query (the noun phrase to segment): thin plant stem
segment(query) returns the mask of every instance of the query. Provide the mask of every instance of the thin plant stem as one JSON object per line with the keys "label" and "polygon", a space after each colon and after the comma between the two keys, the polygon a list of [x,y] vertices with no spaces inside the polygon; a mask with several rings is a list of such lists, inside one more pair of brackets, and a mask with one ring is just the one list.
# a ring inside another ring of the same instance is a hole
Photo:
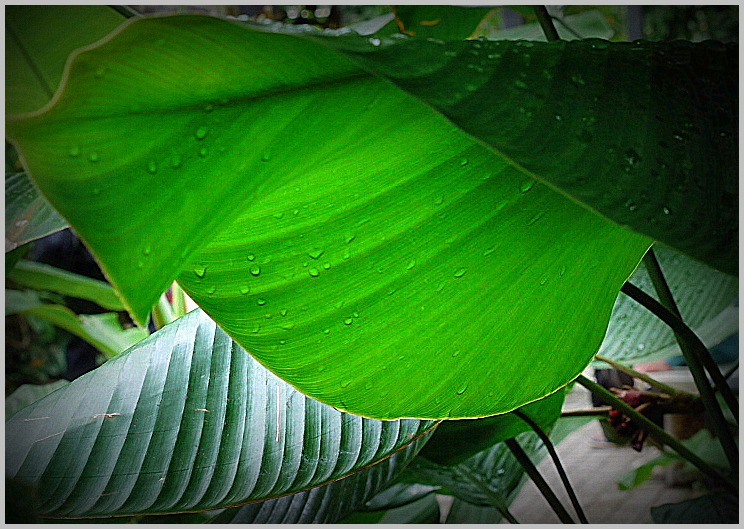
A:
{"label": "thin plant stem", "polygon": [[460,465],[459,468],[466,473],[469,479],[473,482],[487,495],[492,506],[498,510],[501,515],[513,524],[520,524],[509,510],[503,499],[498,494],[494,493],[488,485],[473,471],[467,465]]}
{"label": "thin plant stem", "polygon": [[662,391],[672,396],[678,395],[680,391],[672,387],[655,380],[646,374],[638,372],[629,367],[620,364],[600,355],[595,355],[595,359],[606,363],[618,370],[645,382],[653,387]]}
{"label": "thin plant stem", "polygon": [[127,18],[130,18],[141,15],[138,12],[128,6],[124,5],[110,5],[109,7],[120,14]]}
{"label": "thin plant stem", "polygon": [[567,410],[561,412],[561,417],[592,417],[596,416],[601,417],[607,417],[612,408],[609,405],[604,407],[599,407],[591,409]]}
{"label": "thin plant stem", "polygon": [[722,475],[681,443],[652,421],[618,398],[611,392],[599,384],[580,374],[576,381],[593,393],[603,401],[632,419],[638,425],[646,429],[659,443],[667,445],[711,478],[722,483],[732,491],[738,491],[737,484],[727,477]]}
{"label": "thin plant stem", "polygon": [[739,367],[739,362],[737,361],[724,375],[724,379],[728,380],[738,369]]}
{"label": "thin plant stem", "polygon": [[[702,365],[696,361],[695,355],[688,355],[692,363],[688,360],[688,366],[695,382],[706,410],[710,416],[713,428],[719,439],[731,467],[734,471],[738,471],[738,447],[726,421],[721,408],[710,385]],[[678,318],[656,300],[637,287],[627,281],[620,290],[624,293],[642,305],[667,324],[687,342],[693,347],[699,348],[704,346],[697,336]],[[736,417],[738,414],[738,405],[730,408]]]}
{"label": "thin plant stem", "polygon": [[575,523],[548,484],[539,472],[526,453],[519,444],[515,438],[505,440],[505,443],[525,471],[535,484],[558,517],[562,523]]}
{"label": "thin plant stem", "polygon": [[533,7],[539,23],[548,41],[556,41],[561,40],[553,23],[552,19],[544,5],[538,5]]}
{"label": "thin plant stem", "polygon": [[[675,331],[676,337],[686,361],[692,373],[692,365],[696,364],[696,370],[703,369],[707,371],[729,407],[738,417],[738,400],[729,386],[707,348],[702,344],[693,344],[683,336]],[[661,303],[681,321],[683,320],[652,247],[643,258],[644,263]],[[706,377],[702,377],[702,383],[712,387]]]}
{"label": "thin plant stem", "polygon": [[173,313],[170,303],[169,303],[165,293],[160,296],[157,304],[153,307],[152,314],[153,322],[156,328],[159,329],[175,320],[176,318]]}
{"label": "thin plant stem", "polygon": [[174,281],[171,286],[172,309],[175,319],[180,318],[186,314],[186,307],[185,296],[184,292],[178,283]]}
{"label": "thin plant stem", "polygon": [[513,413],[531,427],[532,430],[539,436],[549,453],[553,461],[557,471],[563,483],[570,500],[579,519],[582,524],[587,524],[589,523],[575,493],[553,444],[549,437],[539,425],[526,414],[517,408]]}

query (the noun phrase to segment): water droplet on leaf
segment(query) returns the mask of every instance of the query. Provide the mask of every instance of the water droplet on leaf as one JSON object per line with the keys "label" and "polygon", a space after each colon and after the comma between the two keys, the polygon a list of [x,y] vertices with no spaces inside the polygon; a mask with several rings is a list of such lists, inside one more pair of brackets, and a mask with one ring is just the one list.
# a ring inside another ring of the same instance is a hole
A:
{"label": "water droplet on leaf", "polygon": [[203,140],[208,134],[208,130],[207,128],[202,126],[198,128],[195,132],[195,138],[198,140]]}
{"label": "water droplet on leaf", "polygon": [[466,268],[458,268],[454,273],[454,277],[459,278],[465,275],[467,271]]}
{"label": "water droplet on leaf", "polygon": [[309,268],[308,272],[311,277],[317,277],[319,276],[319,272],[317,268],[313,267],[312,267],[310,268]]}
{"label": "water droplet on leaf", "polygon": [[250,267],[250,273],[254,276],[259,276],[261,272],[260,266],[257,264],[255,264]]}

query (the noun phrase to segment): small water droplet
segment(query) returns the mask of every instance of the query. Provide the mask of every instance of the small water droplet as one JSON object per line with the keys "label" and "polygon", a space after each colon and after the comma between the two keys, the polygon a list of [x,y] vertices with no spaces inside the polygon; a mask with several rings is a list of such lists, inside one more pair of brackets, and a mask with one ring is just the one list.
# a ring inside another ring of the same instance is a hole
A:
{"label": "small water droplet", "polygon": [[460,354],[460,350],[455,350],[451,355],[452,357],[456,357]]}
{"label": "small water droplet", "polygon": [[273,214],[273,217],[278,220],[279,219],[283,218],[284,214],[283,212],[280,212]]}
{"label": "small water droplet", "polygon": [[536,182],[536,181],[532,179],[529,179],[524,181],[520,184],[519,188],[522,193],[525,193],[531,190],[534,186]]}
{"label": "small water droplet", "polygon": [[308,252],[308,255],[313,259],[319,259],[319,257],[323,255],[324,251],[323,249],[313,249],[312,251]]}
{"label": "small water droplet", "polygon": [[636,203],[632,200],[631,201],[630,199],[625,202],[625,207],[627,207],[629,211],[634,212],[632,211],[636,211],[638,207]]}
{"label": "small water droplet", "polygon": [[469,162],[470,161],[466,158],[464,157],[460,159],[459,164],[461,166],[466,166]]}
{"label": "small water droplet", "polygon": [[411,259],[406,266],[406,269],[409,270],[415,267],[416,265],[416,261],[415,259]]}
{"label": "small water droplet", "polygon": [[94,163],[99,161],[99,156],[97,152],[91,152],[88,157],[88,159],[89,161]]}
{"label": "small water droplet", "polygon": [[323,262],[323,267],[325,270],[329,270],[331,268],[331,264],[327,262],[325,262],[324,264]]}
{"label": "small water droplet", "polygon": [[350,244],[355,238],[356,236],[353,234],[347,234],[345,238],[345,240],[346,244]]}
{"label": "small water droplet", "polygon": [[254,276],[259,276],[261,272],[260,266],[257,264],[253,264],[250,268],[250,273]]}
{"label": "small water droplet", "polygon": [[148,256],[150,255],[151,251],[151,245],[147,244],[142,250],[143,255]]}
{"label": "small water droplet", "polygon": [[564,266],[562,266],[559,271],[559,276],[562,277],[563,277],[566,271],[566,267]]}
{"label": "small water droplet", "polygon": [[347,247],[344,252],[342,256],[342,257],[344,260],[348,260],[351,256],[350,251]]}
{"label": "small water droplet", "polygon": [[148,164],[148,165],[147,169],[150,174],[156,174],[158,169],[157,166],[156,162],[152,161],[151,160]]}
{"label": "small water droplet", "polygon": [[435,197],[433,202],[435,206],[436,205],[441,205],[443,202],[443,195],[439,195]]}
{"label": "small water droplet", "polygon": [[246,295],[250,293],[250,286],[246,285],[242,286],[241,286],[239,290],[242,295]]}
{"label": "small water droplet", "polygon": [[344,320],[344,324],[347,325],[347,326],[352,324],[353,322],[353,318],[349,317]]}
{"label": "small water droplet", "polygon": [[491,247],[493,248],[489,248],[484,251],[483,254],[484,257],[491,255],[495,250],[495,248]]}
{"label": "small water droplet", "polygon": [[257,300],[257,304],[260,306],[262,306],[266,304],[266,300],[263,298],[258,298]]}
{"label": "small water droplet", "polygon": [[640,343],[637,345],[637,349],[639,350],[643,350],[645,349],[645,345],[644,343]]}
{"label": "small water droplet", "polygon": [[516,80],[513,85],[517,88],[522,90],[526,90],[528,87],[528,86],[524,81],[520,80]]}
{"label": "small water droplet", "polygon": [[280,315],[284,317],[286,317],[288,313],[288,310],[286,309],[281,309],[280,311]]}
{"label": "small water droplet", "polygon": [[381,45],[381,40],[378,38],[370,38],[369,41],[373,46],[378,47]]}
{"label": "small water droplet", "polygon": [[544,216],[544,212],[539,212],[533,216],[527,221],[527,225],[529,226],[533,225],[537,222]]}
{"label": "small water droplet", "polygon": [[457,395],[461,395],[465,393],[466,392],[468,388],[468,384],[467,383],[463,383],[456,391]]}
{"label": "small water droplet", "polygon": [[556,121],[562,121],[562,116],[559,114],[555,114],[554,118],[555,118]]}
{"label": "small water droplet", "polygon": [[351,381],[347,380],[343,381],[341,381],[340,384],[341,387],[344,388],[348,387],[350,385]]}
{"label": "small water droplet", "polygon": [[374,386],[372,382],[367,382],[365,385],[365,389],[367,390],[371,390],[373,387]]}
{"label": "small water droplet", "polygon": [[317,277],[319,276],[319,272],[317,268],[313,267],[312,267],[308,269],[308,272],[311,277]]}
{"label": "small water droplet", "polygon": [[267,162],[270,161],[271,157],[271,153],[270,150],[266,149],[268,150],[264,151],[261,157],[261,161],[263,162]]}
{"label": "small water droplet", "polygon": [[323,333],[327,335],[330,334],[331,331],[330,328],[327,328],[323,330]]}
{"label": "small water droplet", "polygon": [[540,281],[540,285],[543,286],[548,282],[548,278],[546,277],[542,277]]}
{"label": "small water droplet", "polygon": [[205,148],[201,148],[203,149],[200,149],[199,154],[200,157],[204,158],[207,156],[208,152],[209,151]]}
{"label": "small water droplet", "polygon": [[81,151],[79,147],[77,146],[72,146],[69,151],[69,155],[72,157],[77,157],[80,155]]}
{"label": "small water droplet", "polygon": [[200,278],[202,278],[205,276],[206,272],[206,268],[204,267],[196,267],[194,270],[195,275]]}
{"label": "small water droplet", "polygon": [[248,261],[254,261],[255,259],[255,255],[253,254],[248,254],[246,257]]}
{"label": "small water droplet", "polygon": [[211,295],[215,293],[216,291],[216,287],[217,286],[213,285],[206,290],[207,294]]}
{"label": "small water droplet", "polygon": [[181,156],[177,154],[175,154],[171,159],[171,167],[175,169],[181,167],[183,163],[183,160]]}
{"label": "small water droplet", "polygon": [[467,271],[466,268],[458,268],[454,273],[454,277],[459,278],[465,275]]}
{"label": "small water droplet", "polygon": [[671,210],[667,207],[664,207],[663,209],[663,213],[666,215],[670,215],[671,214]]}
{"label": "small water droplet", "polygon": [[208,134],[208,128],[203,126],[198,128],[195,132],[195,138],[198,140],[203,140]]}

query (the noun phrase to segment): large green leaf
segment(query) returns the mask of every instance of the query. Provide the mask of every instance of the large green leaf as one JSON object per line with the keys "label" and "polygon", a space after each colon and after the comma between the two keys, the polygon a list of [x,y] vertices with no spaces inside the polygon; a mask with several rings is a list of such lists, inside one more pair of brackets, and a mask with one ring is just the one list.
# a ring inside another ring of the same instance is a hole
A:
{"label": "large green leaf", "polygon": [[392,480],[407,465],[424,443],[425,439],[420,439],[386,459],[366,469],[324,486],[259,503],[253,503],[240,507],[227,510],[216,517],[212,523],[259,523],[263,524],[288,523],[334,523],[346,517]]}
{"label": "large green leaf", "polygon": [[6,421],[12,417],[16,412],[54,391],[67,385],[70,382],[66,380],[58,380],[48,384],[23,384],[5,399],[5,417]]}
{"label": "large green leaf", "polygon": [[[737,331],[739,327],[738,309],[731,306],[738,296],[738,280],[667,248],[656,245],[654,251],[685,323],[692,328],[708,347],[714,346]],[[680,349],[670,328],[641,305],[624,295],[617,298],[605,339],[600,349],[600,354],[621,363],[630,364],[681,355]],[[656,297],[654,288],[645,266],[639,266],[630,279],[633,284]]]}
{"label": "large green leaf", "polygon": [[75,49],[90,44],[103,37],[126,19],[108,6],[14,5],[5,7],[5,113],[27,112],[37,110],[50,100],[62,77],[64,66],[69,54]]}
{"label": "large green leaf", "polygon": [[362,470],[400,450],[425,435],[434,423],[412,420],[381,422],[350,415],[309,399],[272,375],[240,348],[199,309],[160,330],[134,348],[21,411],[6,424],[6,476],[35,486],[40,494],[42,515],[50,517],[82,517],[203,510],[272,498],[325,484]]}
{"label": "large green leaf", "polygon": [[200,16],[135,19],[106,42],[75,55],[54,104],[35,114],[9,119],[8,130],[37,183],[89,246],[137,319],[142,320],[176,274],[187,293],[260,362],[307,394],[336,407],[372,417],[477,417],[508,411],[553,392],[580,373],[599,346],[615,296],[651,241],[618,227],[514,170],[505,158],[476,143],[435,112],[393,86],[368,74],[334,51],[306,38],[252,31],[233,23]]}
{"label": "large green leaf", "polygon": [[713,42],[610,42],[594,39],[567,42],[487,41],[438,43],[423,39],[386,39],[363,46],[353,39],[323,39],[327,44],[340,47],[368,68],[436,108],[451,121],[556,190],[619,223],[647,235],[730,274],[738,274],[738,44]]}

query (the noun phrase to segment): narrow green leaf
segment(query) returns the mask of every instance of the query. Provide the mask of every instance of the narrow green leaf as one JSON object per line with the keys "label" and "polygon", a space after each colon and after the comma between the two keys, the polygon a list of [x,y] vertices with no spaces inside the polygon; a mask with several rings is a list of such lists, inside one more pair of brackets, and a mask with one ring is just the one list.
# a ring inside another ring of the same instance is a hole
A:
{"label": "narrow green leaf", "polygon": [[348,39],[324,38],[323,43],[343,49],[369,69],[431,105],[469,134],[503,154],[521,169],[574,200],[622,225],[647,235],[727,273],[738,274],[738,128],[736,123],[738,94],[738,45],[715,42],[613,42],[591,39],[566,42],[488,41],[438,43],[419,39],[385,39],[377,46]]}
{"label": "narrow green leaf", "polygon": [[13,313],[19,313],[35,317],[51,323],[87,341],[109,358],[113,357],[142,340],[150,334],[147,330],[135,327],[127,329],[123,328],[116,313],[107,313],[88,315],[78,315],[64,305],[44,303],[31,291],[22,291],[6,290],[6,301],[9,296],[12,302],[6,305],[6,316],[10,306]]}
{"label": "narrow green leaf", "polygon": [[50,100],[60,81],[68,55],[75,49],[90,44],[103,37],[126,19],[109,7],[80,5],[75,6],[47,5],[16,5],[5,7],[5,113],[17,113],[37,110]]}
{"label": "narrow green leaf", "polygon": [[[505,412],[554,392],[584,369],[599,345],[616,295],[651,241],[616,226],[515,171],[503,157],[473,141],[431,109],[382,80],[374,78],[331,49],[310,39],[252,31],[230,22],[199,16],[134,19],[103,43],[75,55],[54,105],[39,114],[10,119],[8,127],[37,183],[91,249],[139,322],[176,275],[184,290],[231,335],[266,366],[304,392],[333,406],[371,417],[477,417]],[[162,216],[164,205],[177,208]],[[527,358],[533,370],[521,369]]]}
{"label": "narrow green leaf", "polygon": [[67,223],[39,192],[25,172],[6,174],[5,181],[5,249],[6,253],[24,244],[63,229],[67,227]]}
{"label": "narrow green leaf", "polygon": [[124,306],[113,289],[107,283],[57,268],[46,264],[24,260],[19,262],[16,267],[6,276],[19,285],[40,290],[45,290],[72,297],[93,301],[102,307],[116,311],[124,310]]}
{"label": "narrow green leaf", "polygon": [[[199,309],[170,324],[128,351],[45,398],[20,411],[6,424],[6,476],[38,486],[42,513],[49,517],[85,517],[206,510],[282,496],[328,483],[369,467],[424,437],[435,423],[413,420],[382,422],[349,415],[307,398],[268,372],[224,333]],[[393,466],[380,472],[387,478]]]}
{"label": "narrow green leaf", "polygon": [[70,383],[66,380],[58,380],[48,384],[39,385],[33,384],[23,384],[9,396],[5,400],[5,421],[9,420],[16,412],[58,389]]}
{"label": "narrow green leaf", "polygon": [[[739,280],[669,249],[655,245],[654,250],[681,313],[686,324],[692,328],[708,347],[714,346],[737,331],[739,327],[738,309],[732,306],[738,296]],[[631,365],[635,363],[670,357],[682,354],[671,329],[642,306],[626,296],[622,295],[617,298],[605,339],[598,353],[620,363]],[[655,293],[653,285],[644,266],[639,266],[630,279],[633,284],[649,293]]]}
{"label": "narrow green leaf", "polygon": [[434,495],[431,494],[418,499],[409,504],[389,510],[381,519],[378,523],[383,524],[435,524],[440,522],[440,510],[439,505]]}

